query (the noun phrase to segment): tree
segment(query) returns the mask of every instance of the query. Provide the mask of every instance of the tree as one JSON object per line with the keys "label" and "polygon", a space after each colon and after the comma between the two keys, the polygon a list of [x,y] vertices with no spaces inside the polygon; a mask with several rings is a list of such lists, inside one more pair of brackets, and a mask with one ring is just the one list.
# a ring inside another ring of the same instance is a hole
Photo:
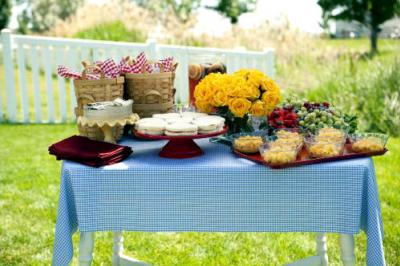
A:
{"label": "tree", "polygon": [[18,31],[25,34],[28,30],[28,25],[31,30],[35,32],[41,32],[49,30],[56,22],[59,19],[64,20],[75,13],[82,4],[84,0],[17,0],[18,4],[27,3],[28,8],[21,13],[18,17],[19,27]]}
{"label": "tree", "polygon": [[378,35],[380,31],[380,25],[386,21],[392,18],[397,14],[400,14],[400,0],[318,0],[318,3],[323,11],[323,16],[327,16],[331,19],[338,20],[356,21],[367,27],[370,31],[370,38],[371,54],[377,53],[378,49],[377,45]]}
{"label": "tree", "polygon": [[7,27],[11,13],[11,8],[12,6],[10,0],[0,0],[0,29]]}
{"label": "tree", "polygon": [[238,21],[239,16],[243,13],[249,12],[254,10],[257,0],[219,0],[218,4],[216,6],[210,7],[209,8],[213,9],[219,12],[230,19],[232,24],[233,23],[237,23]]}
{"label": "tree", "polygon": [[193,10],[197,9],[200,5],[201,0],[134,0],[135,3],[140,6],[153,11],[157,13],[170,9],[173,11],[177,18],[184,22],[188,20]]}

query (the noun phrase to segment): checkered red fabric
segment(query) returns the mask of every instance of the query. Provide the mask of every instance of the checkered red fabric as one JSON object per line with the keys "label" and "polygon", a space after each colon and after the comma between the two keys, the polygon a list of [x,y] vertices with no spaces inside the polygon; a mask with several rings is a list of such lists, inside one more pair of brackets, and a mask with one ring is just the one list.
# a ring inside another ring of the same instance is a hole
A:
{"label": "checkered red fabric", "polygon": [[[95,61],[94,65],[98,66],[104,73],[106,78],[114,78],[122,74],[127,73],[141,73],[144,65],[147,73],[159,73],[161,68],[162,68],[164,72],[169,72],[173,71],[173,57],[169,57],[158,61],[154,63],[149,63],[144,52],[141,52],[136,58],[133,62],[133,64],[130,64],[129,57],[122,58],[118,64],[111,58],[104,61]],[[82,78],[81,74],[67,67],[63,66],[59,66],[57,71],[59,75],[65,78],[80,79]],[[86,74],[86,79],[95,80],[100,78],[100,70],[96,68],[92,68],[90,72]]]}
{"label": "checkered red fabric", "polygon": [[62,77],[66,78],[79,79],[81,78],[81,74],[78,72],[74,71],[67,67],[63,66],[58,66],[57,73]]}
{"label": "checkered red fabric", "polygon": [[114,78],[118,76],[120,71],[119,67],[118,66],[113,59],[107,59],[99,66],[100,68],[104,73],[106,78]]}

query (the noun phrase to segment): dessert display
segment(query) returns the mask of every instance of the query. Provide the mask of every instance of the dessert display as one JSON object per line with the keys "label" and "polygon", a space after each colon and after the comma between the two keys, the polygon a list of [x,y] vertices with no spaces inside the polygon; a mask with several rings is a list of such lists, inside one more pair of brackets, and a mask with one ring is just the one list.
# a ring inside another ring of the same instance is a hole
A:
{"label": "dessert display", "polygon": [[352,138],[352,151],[359,153],[377,152],[386,150],[385,149],[385,145],[388,137],[384,134],[364,133],[366,134],[362,134],[354,135]]}
{"label": "dessert display", "polygon": [[203,113],[189,112],[185,112],[183,113],[174,113],[154,114],[152,118],[144,118],[139,120],[136,124],[135,128],[139,133],[153,135],[182,136],[191,136],[199,134],[208,134],[220,132],[224,129],[224,118],[214,115],[208,115]]}
{"label": "dessert display", "polygon": [[186,112],[184,113],[176,113],[154,114],[152,118],[145,118],[137,122],[133,134],[137,137],[146,139],[161,140],[170,140],[161,150],[159,154],[161,157],[177,159],[190,158],[205,154],[193,140],[194,139],[213,137],[226,133],[228,127],[224,127],[224,118],[217,116],[211,116],[204,114],[192,112]]}
{"label": "dessert display", "polygon": [[257,136],[245,135],[234,139],[233,144],[233,148],[238,151],[244,153],[256,153],[259,151],[259,147],[263,144],[263,140],[261,136]]}
{"label": "dessert display", "polygon": [[124,118],[132,115],[132,106],[133,100],[127,100],[125,101],[119,98],[113,101],[109,101],[90,103],[84,105],[83,116],[89,119],[103,120]]}
{"label": "dessert display", "polygon": [[121,127],[121,129],[127,124],[133,124],[139,119],[138,115],[132,113],[132,100],[125,101],[121,99],[117,99],[113,101],[96,102],[83,105],[83,116],[79,116],[77,119],[78,126],[89,127],[96,126],[101,129],[103,135],[100,139],[106,142],[115,143],[117,139],[113,133],[113,128],[117,126]]}

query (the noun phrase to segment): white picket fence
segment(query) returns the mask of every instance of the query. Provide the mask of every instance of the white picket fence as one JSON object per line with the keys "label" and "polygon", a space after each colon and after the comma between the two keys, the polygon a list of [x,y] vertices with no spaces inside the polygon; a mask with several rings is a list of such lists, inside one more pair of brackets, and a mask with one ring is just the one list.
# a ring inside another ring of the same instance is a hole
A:
{"label": "white picket fence", "polygon": [[1,41],[3,53],[4,73],[5,84],[0,84],[0,121],[31,123],[46,123],[65,122],[74,120],[73,111],[76,105],[73,82],[57,76],[56,71],[58,65],[64,65],[77,69],[81,69],[81,61],[86,60],[94,61],[109,58],[117,60],[127,55],[135,56],[140,52],[144,51],[151,61],[173,55],[179,64],[176,75],[175,86],[177,90],[176,97],[177,102],[186,103],[188,99],[188,65],[191,57],[198,55],[216,55],[225,57],[228,73],[234,72],[240,68],[257,68],[272,76],[274,75],[274,49],[266,49],[261,52],[247,51],[243,49],[229,50],[157,44],[154,40],[149,40],[145,43],[134,43],[101,41],[33,36],[19,35],[12,34],[7,28],[1,31]]}

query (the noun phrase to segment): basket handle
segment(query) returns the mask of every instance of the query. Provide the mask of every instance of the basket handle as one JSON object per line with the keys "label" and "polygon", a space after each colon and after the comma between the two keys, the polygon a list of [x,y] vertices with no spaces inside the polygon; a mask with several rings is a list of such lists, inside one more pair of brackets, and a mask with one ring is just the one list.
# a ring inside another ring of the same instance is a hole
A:
{"label": "basket handle", "polygon": [[150,64],[148,61],[144,63],[141,67],[141,73],[144,74],[149,73],[146,68],[149,64],[150,66]]}
{"label": "basket handle", "polygon": [[98,66],[96,65],[91,65],[87,62],[89,61],[82,61],[82,65],[84,66],[84,70],[82,72],[82,79],[86,79],[86,75],[88,71],[98,70],[100,73],[100,79],[104,79],[105,77],[104,71]]}
{"label": "basket handle", "polygon": [[[146,62],[146,63],[142,65],[141,69],[141,73],[148,73],[146,68],[150,63],[151,62]],[[175,72],[176,69],[178,65],[178,62],[174,62],[172,67],[172,71],[170,72]],[[164,73],[165,72],[164,65],[160,64],[160,73]]]}
{"label": "basket handle", "polygon": [[[174,62],[172,66],[171,72],[175,72],[176,69],[178,65],[178,62]],[[160,73],[164,73],[165,71],[164,66],[162,63],[160,66]]]}
{"label": "basket handle", "polygon": [[156,96],[158,99],[158,103],[162,102],[161,101],[161,99],[162,97],[160,92],[155,90],[151,90],[147,92],[144,95],[145,102],[147,102],[147,98],[150,96]]}
{"label": "basket handle", "polygon": [[75,114],[76,116],[80,116],[83,115],[83,110],[84,100],[86,99],[90,103],[96,102],[96,101],[93,96],[87,94],[83,94],[78,97],[77,96],[77,101],[78,105],[75,109]]}
{"label": "basket handle", "polygon": [[77,100],[78,104],[79,103],[83,102],[81,101],[85,99],[89,101],[89,103],[91,103],[96,102],[96,101],[93,96],[87,94],[83,94],[79,96]]}

